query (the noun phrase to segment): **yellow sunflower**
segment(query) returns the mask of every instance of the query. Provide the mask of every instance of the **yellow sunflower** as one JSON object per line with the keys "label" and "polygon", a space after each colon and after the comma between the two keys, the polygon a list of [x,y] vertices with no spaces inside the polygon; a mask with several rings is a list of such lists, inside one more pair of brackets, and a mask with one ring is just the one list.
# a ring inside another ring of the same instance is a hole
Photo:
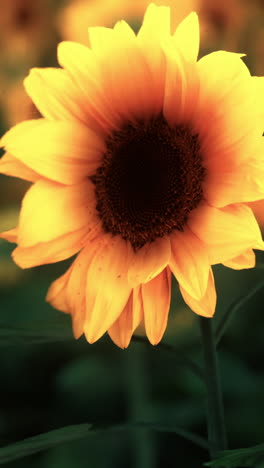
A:
{"label": "yellow sunflower", "polygon": [[247,202],[263,198],[264,193],[263,128],[263,79],[251,76],[240,55],[221,51],[210,54],[197,61],[199,45],[199,30],[197,14],[192,13],[179,25],[174,34],[170,33],[170,9],[152,4],[148,7],[138,36],[123,20],[110,29],[98,27],[89,29],[91,49],[77,43],[63,42],[58,47],[58,59],[62,69],[34,69],[25,80],[25,88],[45,118],[20,123],[4,135],[2,142],[7,151],[0,164],[2,173],[24,178],[34,182],[23,199],[18,228],[2,234],[3,238],[18,244],[12,255],[16,263],[23,268],[60,261],[80,252],[66,273],[52,284],[46,298],[54,307],[72,315],[74,334],[76,338],[84,333],[90,343],[96,342],[107,330],[115,343],[123,348],[127,347],[135,328],[144,321],[147,336],[153,345],[160,341],[166,328],[171,297],[171,275],[175,275],[185,301],[195,313],[211,318],[215,312],[216,294],[211,265],[218,263],[237,269],[254,267],[255,261],[253,248],[264,249],[259,227]]}

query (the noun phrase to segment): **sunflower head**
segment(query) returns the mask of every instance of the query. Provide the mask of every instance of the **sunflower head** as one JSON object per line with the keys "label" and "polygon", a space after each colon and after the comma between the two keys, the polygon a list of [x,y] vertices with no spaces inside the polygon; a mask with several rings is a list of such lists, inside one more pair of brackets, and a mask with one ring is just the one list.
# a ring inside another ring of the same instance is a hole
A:
{"label": "sunflower head", "polygon": [[59,261],[78,253],[69,270],[51,285],[47,299],[53,306],[72,315],[74,335],[78,338],[83,332],[89,342],[94,342],[108,331],[114,342],[123,348],[127,346],[136,327],[144,320],[147,337],[154,345],[160,341],[166,328],[171,296],[171,276],[176,276],[184,300],[196,314],[212,317],[215,310],[216,297],[212,265],[218,263],[237,269],[253,267],[255,261],[254,248],[263,249],[263,243],[258,225],[247,203],[263,198],[264,188],[262,149],[263,79],[251,76],[240,55],[221,51],[215,52],[197,60],[199,45],[198,16],[193,12],[171,33],[169,8],[152,4],[147,9],[142,26],[137,34],[122,20],[111,29],[96,27],[89,30],[89,47],[71,42],[60,43],[58,51],[59,69],[33,69],[25,81],[25,88],[44,118],[20,123],[5,134],[1,142],[7,151],[0,164],[0,172],[24,178],[33,182],[23,201],[18,227],[1,235],[17,244],[12,257],[23,268]]}

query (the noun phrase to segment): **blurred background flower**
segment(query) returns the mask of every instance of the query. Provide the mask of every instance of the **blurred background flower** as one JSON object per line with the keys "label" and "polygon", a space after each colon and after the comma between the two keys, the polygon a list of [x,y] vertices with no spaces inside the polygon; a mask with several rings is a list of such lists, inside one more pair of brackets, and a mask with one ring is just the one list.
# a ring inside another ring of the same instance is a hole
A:
{"label": "blurred background flower", "polygon": [[[9,346],[1,348],[0,363],[1,374],[0,435],[1,445],[65,425],[85,422],[110,423],[133,419],[162,421],[165,425],[171,423],[205,435],[206,429],[202,384],[185,366],[181,367],[178,361],[184,354],[198,360],[200,352],[197,321],[180,297],[175,283],[169,323],[164,341],[175,345],[176,355],[134,342],[126,352],[115,348],[108,337],[90,347],[82,338],[76,343],[74,339],[63,342],[34,345],[29,340],[24,344],[17,344],[10,337]],[[122,17],[138,30],[148,0],[0,0],[0,129],[1,135],[11,126],[23,120],[38,117],[37,112],[24,91],[22,82],[31,67],[57,67],[56,48],[60,40],[88,41],[87,26],[111,26]],[[222,343],[220,353],[227,422],[231,448],[253,445],[264,441],[263,418],[264,409],[263,340],[263,307],[264,291],[260,290],[233,318]],[[207,456],[204,450],[173,434],[160,434],[132,431],[110,435],[106,434],[64,445],[14,463],[12,467],[64,468],[105,467],[169,468],[177,465],[185,467],[201,466]],[[264,75],[264,3],[259,0],[231,0],[227,2],[215,0],[158,0],[157,4],[171,5],[173,13],[172,27],[194,8],[199,12],[201,27],[201,56],[218,48],[247,54],[245,61],[253,74]],[[70,319],[50,307],[44,300],[49,284],[67,269],[69,262],[39,267],[24,271],[17,268],[10,257],[13,246],[0,240],[0,347],[2,346],[1,331],[6,324],[29,327],[39,323],[38,329],[45,335],[45,328],[71,329]],[[257,269],[237,272],[218,266],[214,268],[219,299],[215,321],[219,320],[223,312],[235,298],[245,294],[263,278],[263,253],[257,255]],[[0,175],[0,231],[15,227],[22,196],[30,184],[24,181]],[[254,203],[257,219],[264,226],[264,202]]]}

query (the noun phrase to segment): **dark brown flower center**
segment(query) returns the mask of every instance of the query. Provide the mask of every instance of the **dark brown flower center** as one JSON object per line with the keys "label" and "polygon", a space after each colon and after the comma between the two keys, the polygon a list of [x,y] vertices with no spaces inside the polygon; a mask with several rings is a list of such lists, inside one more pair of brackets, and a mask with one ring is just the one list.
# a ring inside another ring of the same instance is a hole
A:
{"label": "dark brown flower center", "polygon": [[107,149],[102,164],[91,179],[95,185],[95,190],[97,201],[97,209],[105,231],[114,235],[119,235],[124,239],[129,241],[135,250],[139,249],[146,244],[175,230],[183,230],[188,218],[189,213],[195,208],[203,198],[202,185],[205,174],[205,170],[202,165],[198,135],[193,135],[187,126],[177,126],[171,129],[163,117],[159,117],[149,122],[139,121],[135,124],[128,123],[118,131],[113,133],[106,143]]}

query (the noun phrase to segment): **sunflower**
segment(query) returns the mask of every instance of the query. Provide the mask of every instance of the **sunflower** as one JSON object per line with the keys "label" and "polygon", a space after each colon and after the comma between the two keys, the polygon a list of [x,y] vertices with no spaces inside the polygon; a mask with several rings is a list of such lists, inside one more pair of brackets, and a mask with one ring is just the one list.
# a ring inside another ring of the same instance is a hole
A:
{"label": "sunflower", "polygon": [[56,308],[72,315],[73,329],[76,339],[84,333],[89,343],[93,343],[107,331],[114,342],[122,348],[126,348],[136,327],[144,320],[146,333],[151,343],[158,344],[166,328],[170,305],[172,274],[177,279],[184,300],[195,313],[211,318],[215,313],[216,295],[212,265],[220,263],[235,269],[254,267],[255,261],[253,248],[264,249],[259,227],[251,210],[245,203],[263,198],[264,191],[262,123],[263,109],[263,79],[251,76],[240,55],[222,51],[212,53],[197,61],[199,45],[199,28],[197,15],[193,12],[178,26],[174,34],[170,34],[170,9],[152,4],[148,7],[138,36],[123,20],[111,29],[99,27],[89,29],[91,47],[69,42],[60,43],[58,50],[58,59],[62,69],[33,69],[25,81],[25,88],[45,118],[20,123],[4,135],[2,142],[7,151],[0,164],[2,173],[24,178],[33,182],[23,200],[18,227],[2,234],[3,238],[17,243],[12,257],[21,268],[60,261],[79,253],[66,273],[52,284],[46,298]]}

